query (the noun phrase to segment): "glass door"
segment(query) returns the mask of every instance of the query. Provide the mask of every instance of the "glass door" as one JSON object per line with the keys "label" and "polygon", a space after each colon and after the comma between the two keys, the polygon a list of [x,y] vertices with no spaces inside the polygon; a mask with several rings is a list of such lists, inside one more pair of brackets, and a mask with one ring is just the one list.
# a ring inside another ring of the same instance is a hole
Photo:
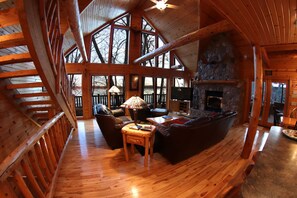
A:
{"label": "glass door", "polygon": [[278,125],[279,125],[280,121],[280,116],[282,116],[284,112],[285,103],[286,103],[287,86],[286,82],[277,82],[273,81],[272,83],[271,81],[271,88],[270,101],[270,105],[268,117],[267,121],[269,124]]}

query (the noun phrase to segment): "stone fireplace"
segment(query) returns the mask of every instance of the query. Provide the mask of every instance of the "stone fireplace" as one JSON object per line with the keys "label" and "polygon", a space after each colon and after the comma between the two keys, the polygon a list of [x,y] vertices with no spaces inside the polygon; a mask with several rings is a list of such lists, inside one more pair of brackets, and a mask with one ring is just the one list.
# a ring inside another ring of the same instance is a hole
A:
{"label": "stone fireplace", "polygon": [[207,48],[200,57],[201,57],[198,63],[198,71],[195,76],[195,80],[193,83],[193,96],[191,112],[191,116],[198,117],[207,116],[215,112],[228,111],[234,111],[238,112],[237,120],[234,123],[239,123],[239,118],[242,114],[242,111],[244,92],[242,84],[238,78],[238,72],[235,63],[236,61],[234,56],[232,43],[230,42],[227,34],[219,34],[212,38]]}
{"label": "stone fireplace", "polygon": [[221,91],[214,91],[206,90],[205,93],[205,110],[210,111],[214,111],[218,112],[222,111],[222,106],[223,92]]}

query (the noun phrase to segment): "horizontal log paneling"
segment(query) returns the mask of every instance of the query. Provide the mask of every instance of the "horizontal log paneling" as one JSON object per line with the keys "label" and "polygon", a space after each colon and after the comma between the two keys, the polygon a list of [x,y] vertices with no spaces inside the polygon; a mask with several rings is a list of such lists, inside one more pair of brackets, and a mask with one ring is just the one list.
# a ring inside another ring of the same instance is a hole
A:
{"label": "horizontal log paneling", "polygon": [[0,155],[0,164],[15,148],[15,147],[24,141],[38,129],[37,125],[27,118],[14,107],[10,105],[10,104],[4,96],[0,93],[0,115],[1,119],[0,126],[0,146],[1,150]]}

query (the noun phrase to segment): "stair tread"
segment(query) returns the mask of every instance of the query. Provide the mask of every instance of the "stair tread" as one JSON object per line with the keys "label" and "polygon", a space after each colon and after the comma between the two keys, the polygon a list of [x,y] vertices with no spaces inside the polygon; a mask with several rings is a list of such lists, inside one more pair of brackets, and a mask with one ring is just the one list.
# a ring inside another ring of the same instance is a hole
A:
{"label": "stair tread", "polygon": [[34,83],[24,83],[14,84],[10,84],[6,86],[6,89],[16,89],[27,88],[42,87],[44,86],[42,82],[36,82]]}
{"label": "stair tread", "polygon": [[0,66],[2,65],[18,63],[29,62],[33,61],[32,60],[31,55],[28,53],[24,53],[20,54],[13,54],[2,56],[0,58]]}
{"label": "stair tread", "polygon": [[51,100],[38,100],[34,101],[29,101],[21,102],[20,104],[21,106],[34,105],[50,104],[53,104],[53,101]]}
{"label": "stair tread", "polygon": [[38,75],[38,74],[37,70],[33,69],[31,70],[21,70],[17,71],[5,72],[0,73],[0,79],[3,78],[10,78],[19,77],[34,76]]}
{"label": "stair tread", "polygon": [[26,44],[26,42],[24,38],[23,33],[15,33],[13,34],[9,34],[0,36],[0,49],[8,48],[10,47],[21,46]]}
{"label": "stair tread", "polygon": [[0,28],[1,28],[13,25],[19,24],[19,20],[16,8],[8,8],[10,9],[0,10]]}
{"label": "stair tread", "polygon": [[49,107],[36,107],[28,108],[27,111],[28,112],[43,111],[47,111],[52,108],[51,106]]}
{"label": "stair tread", "polygon": [[33,97],[48,96],[50,95],[46,92],[39,92],[37,93],[31,93],[19,94],[15,94],[14,97],[17,98]]}

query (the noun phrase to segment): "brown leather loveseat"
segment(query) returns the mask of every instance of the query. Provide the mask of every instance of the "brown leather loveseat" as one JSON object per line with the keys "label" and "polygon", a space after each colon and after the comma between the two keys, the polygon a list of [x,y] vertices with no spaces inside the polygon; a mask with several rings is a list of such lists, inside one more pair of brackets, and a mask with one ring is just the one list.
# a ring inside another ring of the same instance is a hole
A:
{"label": "brown leather loveseat", "polygon": [[232,126],[234,121],[237,114],[236,112],[228,112],[222,113],[212,117],[205,117],[191,120],[183,124],[172,124],[169,126],[165,126],[161,125],[157,126],[156,138],[158,143],[156,146],[159,153],[160,153],[173,164],[177,163],[190,157],[214,145],[223,140]]}
{"label": "brown leather loveseat", "polygon": [[128,117],[124,116],[118,112],[116,113],[121,116],[115,117],[114,115],[105,105],[99,104],[97,105],[96,106],[96,115],[95,113],[96,120],[107,143],[110,148],[113,149],[122,148],[123,146],[123,142],[121,130],[124,125],[125,127],[125,125],[133,122]]}

